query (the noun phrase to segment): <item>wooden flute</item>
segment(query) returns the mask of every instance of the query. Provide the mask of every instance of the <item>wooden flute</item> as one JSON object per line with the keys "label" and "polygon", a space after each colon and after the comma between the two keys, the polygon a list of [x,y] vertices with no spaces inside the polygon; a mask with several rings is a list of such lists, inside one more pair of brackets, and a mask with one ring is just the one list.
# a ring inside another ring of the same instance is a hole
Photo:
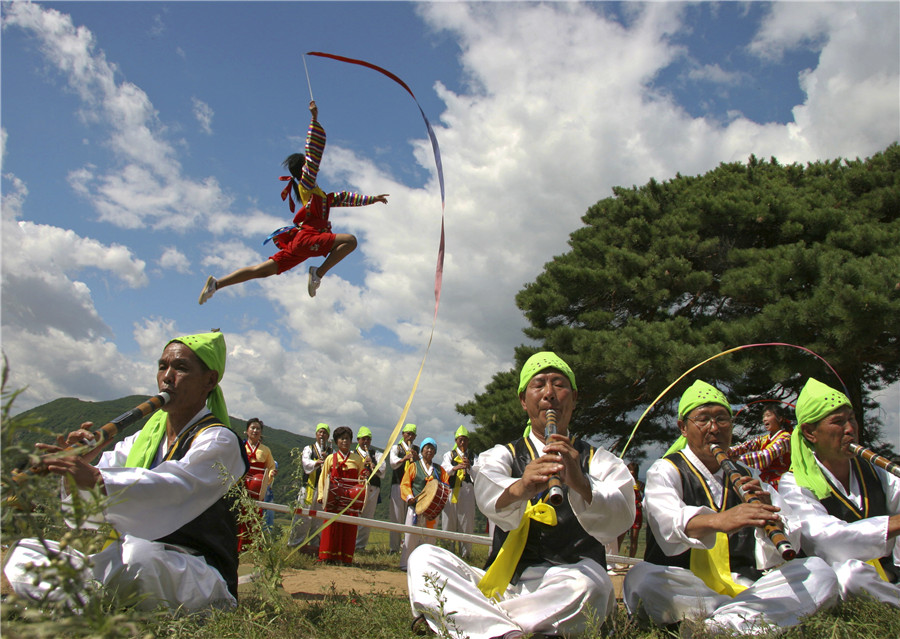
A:
{"label": "wooden flute", "polygon": [[900,477],[900,465],[856,443],[850,443],[849,448],[853,454],[864,459],[874,465],[876,465],[897,477]]}
{"label": "wooden flute", "polygon": [[36,475],[45,475],[48,471],[45,461],[76,455],[84,455],[96,449],[104,447],[110,443],[120,432],[143,417],[157,410],[166,404],[170,399],[170,395],[163,391],[143,402],[131,410],[121,415],[92,432],[93,440],[85,443],[72,445],[42,458],[40,462],[25,471],[13,471],[12,477],[15,482],[21,483],[30,477]]}
{"label": "wooden flute", "polygon": [[[734,461],[728,458],[727,454],[721,447],[714,443],[710,443],[709,447],[717,461],[727,474],[736,492],[745,503],[751,503],[760,502],[759,498],[740,489],[736,483],[744,474]],[[767,523],[764,527],[765,532],[785,560],[790,560],[796,557],[796,553],[784,532],[773,523]]]}
{"label": "wooden flute", "polygon": [[[552,475],[548,482],[548,496],[547,501],[554,506],[558,506],[563,503],[564,496],[561,480],[558,475]],[[557,434],[557,418],[555,410],[549,408],[546,412],[546,424],[545,437],[548,442],[550,435]]]}

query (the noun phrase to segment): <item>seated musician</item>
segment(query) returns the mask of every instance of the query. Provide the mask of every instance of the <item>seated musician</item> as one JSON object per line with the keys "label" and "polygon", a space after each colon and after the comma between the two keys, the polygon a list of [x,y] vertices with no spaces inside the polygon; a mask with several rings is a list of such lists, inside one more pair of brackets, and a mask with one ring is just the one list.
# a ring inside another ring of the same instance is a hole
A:
{"label": "seated musician", "polygon": [[[94,579],[124,595],[144,595],[138,607],[152,610],[159,605],[191,611],[214,605],[236,606],[238,560],[236,515],[225,492],[246,473],[248,464],[237,436],[231,431],[225,402],[219,383],[225,371],[226,346],[223,334],[215,332],[176,338],[167,344],[158,361],[157,382],[159,390],[169,393],[171,400],[150,418],[142,430],[117,443],[112,451],[103,452],[96,467],[89,463],[99,455],[99,449],[82,456],[67,456],[48,463],[49,472],[70,476],[80,490],[97,488],[108,497],[102,514],[120,535],[115,541],[84,564],[84,583]],[[37,540],[22,540],[12,549],[5,572],[17,595],[38,598],[42,596],[42,585],[35,586],[27,568],[28,562],[46,563],[45,550]],[[46,453],[57,453],[63,446],[80,444],[92,438],[90,421],[57,442],[58,446],[38,445]]]}
{"label": "seated musician", "polygon": [[[711,442],[726,451],[731,442],[733,420],[731,406],[721,391],[699,379],[682,395],[678,409],[680,437],[663,458],[654,462],[647,472],[644,505],[648,528],[645,561],[631,568],[624,582],[624,599],[630,612],[664,626],[688,619],[701,623],[712,633],[731,631],[746,634],[765,632],[770,625],[787,627],[798,624],[801,618],[837,601],[838,589],[834,572],[819,558],[793,559],[787,563],[762,528],[768,522],[782,528],[796,551],[799,547],[799,524],[768,485],[760,482],[754,470],[752,479],[740,482],[740,489],[755,495],[760,501],[745,504],[710,448]],[[752,471],[739,465],[747,475]]]}
{"label": "seated musician", "polygon": [[[437,448],[436,440],[428,436],[422,443],[419,457],[415,462],[408,465],[401,482],[401,497],[406,505],[406,513],[405,524],[409,526],[417,526],[432,529],[436,527],[437,518],[429,519],[416,513],[417,502],[421,497],[428,482],[437,481],[444,484],[448,483],[448,475],[441,465],[433,462]],[[417,534],[405,533],[402,544],[400,563],[400,570],[407,570],[409,554],[422,543],[432,543],[432,539]]]}
{"label": "seated musician", "polygon": [[[420,546],[409,558],[408,582],[415,624],[425,622],[436,632],[474,639],[522,637],[533,634],[576,635],[585,630],[589,613],[603,619],[615,609],[614,589],[605,567],[604,543],[613,540],[633,523],[635,511],[632,479],[624,463],[609,452],[570,438],[568,429],[577,398],[577,387],[572,369],[554,353],[542,352],[530,357],[521,370],[518,391],[519,402],[530,420],[529,433],[509,445],[498,445],[480,455],[476,467],[475,492],[479,509],[496,524],[493,548],[487,571],[478,570],[448,551],[436,546]],[[561,480],[562,503],[554,508],[546,500],[551,475]],[[555,410],[557,434],[546,434],[548,410]],[[443,605],[426,579],[437,573]],[[440,609],[454,611],[445,628],[440,628]]]}
{"label": "seated musician", "polygon": [[867,595],[900,608],[900,478],[855,457],[849,450],[849,444],[858,442],[858,425],[849,399],[842,393],[814,379],[809,379],[800,394],[796,405],[797,425],[792,436],[794,453],[791,471],[783,476],[779,491],[785,499],[801,516],[804,551],[828,561],[837,574],[843,599],[855,595]]}

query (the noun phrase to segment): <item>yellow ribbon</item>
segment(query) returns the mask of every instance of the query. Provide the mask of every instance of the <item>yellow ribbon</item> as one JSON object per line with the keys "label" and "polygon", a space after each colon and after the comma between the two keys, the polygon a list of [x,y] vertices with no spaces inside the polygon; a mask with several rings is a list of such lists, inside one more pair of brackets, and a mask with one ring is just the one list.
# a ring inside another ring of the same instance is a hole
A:
{"label": "yellow ribbon", "polygon": [[499,600],[509,585],[522,554],[527,540],[531,519],[552,526],[557,526],[556,510],[551,505],[542,501],[535,504],[528,503],[526,507],[519,527],[509,533],[491,566],[487,570],[477,586],[483,594],[490,599]]}
{"label": "yellow ribbon", "polygon": [[[452,505],[458,503],[458,495],[466,475],[466,469],[460,469],[456,471],[457,482],[452,491],[451,501]],[[463,458],[458,454],[453,457],[452,461],[454,465],[463,462]]]}
{"label": "yellow ribbon", "polygon": [[716,543],[712,549],[691,549],[690,562],[690,570],[696,575],[711,589],[718,593],[732,597],[747,589],[746,587],[736,583],[731,576],[728,536],[722,532],[717,532],[716,537]]}
{"label": "yellow ribbon", "polygon": [[878,559],[873,559],[866,562],[865,563],[872,565],[875,569],[881,579],[886,582],[890,581],[888,577],[885,572],[883,567]]}

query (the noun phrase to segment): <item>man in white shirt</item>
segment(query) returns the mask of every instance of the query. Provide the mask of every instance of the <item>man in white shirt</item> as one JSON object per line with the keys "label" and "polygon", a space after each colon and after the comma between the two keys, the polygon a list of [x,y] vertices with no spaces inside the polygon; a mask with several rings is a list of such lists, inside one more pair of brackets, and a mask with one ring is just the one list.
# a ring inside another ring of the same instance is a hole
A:
{"label": "man in white shirt", "polygon": [[[555,353],[543,352],[530,357],[521,370],[518,399],[530,421],[530,433],[512,444],[498,445],[480,455],[476,467],[475,493],[479,509],[496,525],[493,551],[487,572],[474,568],[453,554],[437,546],[422,545],[409,557],[408,586],[413,614],[437,631],[472,639],[524,637],[533,634],[573,635],[585,631],[588,611],[601,620],[615,609],[614,589],[605,567],[604,542],[614,539],[632,524],[635,512],[632,479],[624,463],[609,452],[570,437],[568,428],[578,394],[573,371]],[[562,502],[553,508],[546,500],[551,477],[558,479],[562,490]],[[555,411],[557,434],[547,434],[548,414]],[[443,607],[433,586],[428,586],[429,575],[437,575]],[[439,610],[454,611],[442,620]]]}
{"label": "man in white shirt", "polygon": [[[326,459],[333,451],[329,441],[330,431],[329,425],[325,423],[319,423],[316,428],[315,441],[304,448],[301,454],[301,464],[305,477],[305,484],[301,489],[298,495],[298,501],[302,508],[317,508],[319,478],[322,467]],[[295,514],[292,521],[291,535],[288,544],[292,547],[301,544],[312,531],[321,523],[315,518]],[[306,546],[307,553],[318,555],[319,539],[318,534]]]}
{"label": "man in white shirt", "polygon": [[[225,339],[219,332],[180,337],[169,342],[158,360],[157,387],[172,399],[151,417],[141,431],[117,443],[112,451],[104,452],[96,466],[89,463],[100,454],[99,448],[86,455],[61,457],[47,464],[49,472],[71,477],[80,491],[66,500],[88,499],[93,488],[108,496],[103,509],[104,520],[114,526],[120,536],[104,550],[88,558],[68,548],[62,549],[81,570],[85,586],[94,580],[124,596],[139,595],[138,608],[151,610],[160,605],[190,611],[213,606],[234,606],[237,602],[237,518],[226,492],[249,468],[239,437],[230,430],[226,405],[219,384],[225,369]],[[11,549],[5,573],[17,595],[41,600],[51,586],[46,582],[35,585],[28,563],[47,563],[46,553],[61,550],[54,541],[46,548],[37,540],[23,540]],[[58,446],[38,445],[47,454],[94,439],[89,422],[58,441]],[[61,589],[49,592],[50,600],[65,596]],[[68,602],[71,607],[79,608],[80,602]]]}
{"label": "man in white shirt", "polygon": [[[474,533],[474,523],[476,507],[474,488],[474,466],[476,458],[469,445],[469,432],[462,424],[455,433],[455,447],[443,455],[441,465],[448,474],[451,497],[441,512],[442,530],[470,534]],[[451,542],[458,550],[457,554],[464,559],[469,557],[471,550],[471,543]]]}
{"label": "man in white shirt", "polygon": [[[381,460],[383,453],[371,449],[372,432],[368,427],[362,426],[357,433],[357,447],[356,451],[363,459],[366,468],[372,473]],[[366,501],[360,515],[364,518],[374,518],[375,512],[380,494],[381,481],[386,471],[386,467],[383,463],[368,481]],[[355,548],[357,552],[366,549],[371,529],[367,526],[359,526],[357,536]]]}
{"label": "man in white shirt", "polygon": [[801,391],[796,406],[797,425],[792,434],[792,468],[782,479],[779,490],[785,500],[801,516],[804,551],[827,561],[837,573],[842,597],[868,596],[900,608],[900,478],[856,457],[849,449],[849,443],[858,443],[858,425],[849,399],[842,393],[812,378]]}
{"label": "man in white shirt", "polygon": [[[419,460],[419,447],[414,444],[417,434],[416,424],[405,424],[401,432],[401,441],[391,448],[388,461],[391,467],[391,498],[389,514],[391,522],[404,524],[407,512],[407,506],[401,495],[401,484],[407,468]],[[400,532],[391,531],[389,537],[389,549],[391,553],[400,552],[403,538]]]}
{"label": "man in white shirt", "polygon": [[727,451],[731,442],[733,418],[730,404],[720,390],[698,379],[682,396],[678,409],[680,437],[662,459],[656,461],[647,472],[643,510],[649,526],[645,561],[630,568],[624,583],[624,600],[630,612],[662,626],[690,619],[701,623],[711,632],[731,631],[746,634],[766,633],[770,626],[786,627],[798,624],[801,617],[836,603],[838,589],[834,572],[819,558],[795,559],[785,562],[762,528],[768,522],[782,527],[795,549],[799,549],[799,523],[767,484],[761,484],[757,476],[741,483],[739,489],[755,494],[759,501],[745,504],[711,450],[711,442]]}

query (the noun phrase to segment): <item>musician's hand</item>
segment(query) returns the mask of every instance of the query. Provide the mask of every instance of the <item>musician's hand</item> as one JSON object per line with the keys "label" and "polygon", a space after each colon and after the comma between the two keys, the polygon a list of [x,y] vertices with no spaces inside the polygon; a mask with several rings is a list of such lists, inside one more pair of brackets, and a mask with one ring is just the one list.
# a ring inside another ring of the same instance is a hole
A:
{"label": "musician's hand", "polygon": [[569,438],[560,434],[555,434],[550,436],[544,448],[544,453],[557,453],[564,467],[560,474],[560,480],[577,493],[589,504],[592,500],[592,493],[589,481],[582,470],[580,456],[577,450],[573,447]]}
{"label": "musician's hand", "polygon": [[[41,459],[48,471],[62,476],[71,475],[79,489],[88,490],[98,485],[103,486],[102,477],[99,470],[91,464],[84,456],[72,455],[57,456],[66,447],[43,444],[35,444],[46,455]],[[61,435],[57,440],[66,443]]]}
{"label": "musician's hand", "polygon": [[323,465],[324,464],[324,460],[318,459],[316,460],[315,461],[315,466],[318,467]]}
{"label": "musician's hand", "polygon": [[781,510],[773,505],[758,502],[754,503],[743,503],[719,513],[719,521],[720,531],[729,534],[748,526],[762,527],[770,523],[782,528],[782,523],[777,513]]}
{"label": "musician's hand", "polygon": [[517,502],[529,500],[536,495],[547,490],[550,477],[561,473],[564,467],[556,453],[539,457],[533,460],[525,467],[522,477],[517,481],[509,486],[499,497],[496,504],[496,509],[503,509]]}
{"label": "musician's hand", "polygon": [[735,483],[738,489],[761,500],[764,504],[771,505],[771,496],[769,492],[762,489],[759,479],[744,476]]}

